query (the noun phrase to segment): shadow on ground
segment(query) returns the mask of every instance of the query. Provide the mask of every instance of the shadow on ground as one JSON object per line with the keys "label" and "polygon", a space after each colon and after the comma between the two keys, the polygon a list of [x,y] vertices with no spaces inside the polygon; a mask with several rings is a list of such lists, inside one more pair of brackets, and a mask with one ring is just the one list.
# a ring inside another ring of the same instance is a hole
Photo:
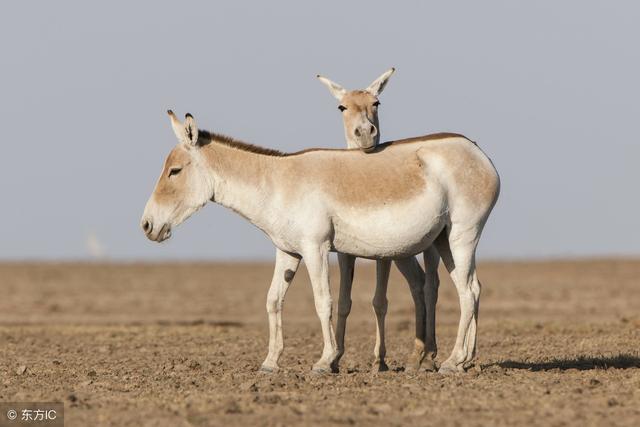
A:
{"label": "shadow on ground", "polygon": [[576,358],[568,359],[555,359],[544,362],[522,362],[509,360],[493,364],[488,366],[499,366],[505,369],[523,369],[532,371],[563,370],[573,369],[582,370],[588,370],[614,368],[619,369],[640,368],[640,359],[637,355],[623,354],[611,357],[594,357],[580,356]]}

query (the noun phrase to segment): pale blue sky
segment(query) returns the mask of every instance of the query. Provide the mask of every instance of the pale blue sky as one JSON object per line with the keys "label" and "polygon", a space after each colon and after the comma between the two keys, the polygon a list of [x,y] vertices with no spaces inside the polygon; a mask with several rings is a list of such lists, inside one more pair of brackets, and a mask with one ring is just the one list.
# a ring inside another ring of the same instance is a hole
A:
{"label": "pale blue sky", "polygon": [[0,6],[0,121],[2,132],[0,259],[59,259],[91,257],[88,245],[114,259],[272,259],[273,247],[263,234],[238,216],[212,203],[178,229],[168,243],[160,245],[148,241],[139,229],[139,219],[165,157],[175,142],[165,111],[192,112],[202,127],[266,146],[292,151],[317,146],[340,147],[344,145],[340,116],[333,98],[314,77],[319,72],[351,88],[362,87],[391,66],[398,68],[381,97],[380,115],[383,141],[442,131],[458,131],[477,141],[495,163],[502,177],[502,195],[486,228],[479,250],[482,258],[618,255],[640,255],[640,233],[637,226],[640,143],[637,128],[640,117],[640,7],[637,2],[550,1],[382,2],[371,1],[271,2],[90,2],[7,2]]}

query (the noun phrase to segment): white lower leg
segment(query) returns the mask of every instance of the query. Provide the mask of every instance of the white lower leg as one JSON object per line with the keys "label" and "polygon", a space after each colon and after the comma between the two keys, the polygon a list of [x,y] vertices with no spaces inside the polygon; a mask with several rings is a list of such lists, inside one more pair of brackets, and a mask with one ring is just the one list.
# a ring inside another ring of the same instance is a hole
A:
{"label": "white lower leg", "polygon": [[447,360],[441,365],[441,370],[445,371],[450,370],[459,371],[463,371],[463,365],[467,360],[467,355],[473,353],[475,345],[476,321],[473,311],[474,303],[473,297],[470,288],[458,289],[461,314],[456,340],[453,351]]}
{"label": "white lower leg", "polygon": [[474,271],[472,278],[471,291],[474,301],[474,308],[473,315],[469,330],[467,334],[466,341],[468,343],[464,363],[467,363],[472,361],[476,354],[477,348],[477,326],[479,318],[479,306],[481,289],[481,285]]}
{"label": "white lower leg", "polygon": [[331,323],[332,311],[332,303],[330,290],[328,261],[329,245],[330,244],[326,243],[319,246],[313,247],[305,251],[304,256],[312,285],[316,310],[318,316],[320,320],[322,330],[324,345],[322,356],[314,366],[314,370],[319,371],[330,371],[337,354],[337,346],[335,337]]}
{"label": "white lower leg", "polygon": [[461,313],[455,346],[451,354],[441,367],[441,371],[463,371],[465,363],[470,362],[475,354],[477,327],[477,310],[479,306],[480,286],[475,273],[475,261],[474,256],[477,239],[463,243],[465,239],[459,238],[457,245],[451,248],[453,263],[452,269],[448,266],[459,296],[460,308]]}
{"label": "white lower leg", "polygon": [[266,306],[268,314],[269,324],[269,351],[265,360],[262,365],[262,370],[271,371],[278,369],[278,361],[284,349],[284,343],[282,327],[282,311],[285,295],[289,285],[293,279],[299,265],[299,259],[278,250],[276,254],[276,260],[274,272],[270,288],[268,293]]}

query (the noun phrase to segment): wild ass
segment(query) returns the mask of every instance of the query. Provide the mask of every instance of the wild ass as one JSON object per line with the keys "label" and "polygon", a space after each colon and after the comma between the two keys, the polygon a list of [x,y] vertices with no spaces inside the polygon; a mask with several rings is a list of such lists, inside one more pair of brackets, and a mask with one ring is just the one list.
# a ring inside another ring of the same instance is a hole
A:
{"label": "wild ass", "polygon": [[[406,367],[409,371],[418,371],[424,358],[425,370],[435,370],[435,359],[437,352],[435,329],[435,309],[439,284],[438,267],[440,257],[433,245],[424,250],[425,272],[415,257],[395,260],[395,264],[407,281],[414,301],[416,326],[414,347]],[[338,109],[341,110],[347,147],[371,152],[379,144],[380,128],[378,115],[379,97],[396,68],[391,68],[371,83],[365,90],[349,90],[321,75],[316,76],[329,90],[339,103]],[[376,340],[374,351],[373,369],[381,371],[388,369],[384,360],[386,353],[384,326],[388,303],[386,295],[391,264],[391,260],[383,259],[376,262],[376,286],[372,303],[376,318]],[[338,259],[340,270],[340,292],[338,302],[338,318],[336,332],[338,351],[338,361],[344,352],[344,342],[346,323],[351,307],[351,291],[354,271],[355,257],[351,255],[338,253]]]}
{"label": "wild ass", "polygon": [[313,290],[316,309],[321,324],[324,344],[323,353],[312,369],[321,372],[330,371],[338,353],[331,321],[332,305],[329,283],[328,252],[334,251],[372,259],[401,259],[424,251],[434,242],[457,288],[461,307],[461,315],[454,351],[441,367],[441,371],[458,371],[475,356],[480,286],[476,273],[475,251],[483,227],[498,197],[499,177],[491,162],[473,142],[458,134],[438,134],[382,144],[372,153],[366,154],[359,150],[317,149],[288,154],[247,144],[220,135],[198,130],[192,115],[187,115],[183,124],[169,111],[174,131],[179,141],[167,158],[155,188],[146,205],[140,225],[149,239],[160,242],[170,237],[172,230],[211,200],[235,211],[266,233],[277,248],[275,272],[268,295],[269,329],[269,352],[262,366],[267,370],[275,370],[283,349],[282,308],[286,291],[301,259],[305,259]]}

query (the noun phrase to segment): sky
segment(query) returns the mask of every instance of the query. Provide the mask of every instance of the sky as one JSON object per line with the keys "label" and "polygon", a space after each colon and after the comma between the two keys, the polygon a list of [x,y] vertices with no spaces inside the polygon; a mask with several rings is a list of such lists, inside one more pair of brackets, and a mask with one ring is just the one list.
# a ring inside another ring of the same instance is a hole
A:
{"label": "sky", "polygon": [[165,110],[194,114],[200,127],[264,146],[290,151],[314,147],[344,147],[343,126],[336,101],[315,77],[319,72],[350,89],[363,88],[392,65],[396,70],[381,97],[380,120],[383,141],[443,131],[460,132],[477,142],[498,168],[502,183],[500,199],[489,220],[479,246],[480,259],[628,256],[640,255],[639,209],[640,145],[637,128],[640,117],[640,4],[630,1],[603,2],[589,1],[465,1],[447,2],[311,1],[275,1],[263,2],[68,2],[5,2],[0,8],[0,122],[2,131],[0,260],[56,260],[104,258],[123,261],[177,259],[220,260],[273,259],[274,248],[266,236],[239,216],[212,203],[174,231],[172,239],[160,245],[145,239],[138,222],[168,152],[176,143]]}

